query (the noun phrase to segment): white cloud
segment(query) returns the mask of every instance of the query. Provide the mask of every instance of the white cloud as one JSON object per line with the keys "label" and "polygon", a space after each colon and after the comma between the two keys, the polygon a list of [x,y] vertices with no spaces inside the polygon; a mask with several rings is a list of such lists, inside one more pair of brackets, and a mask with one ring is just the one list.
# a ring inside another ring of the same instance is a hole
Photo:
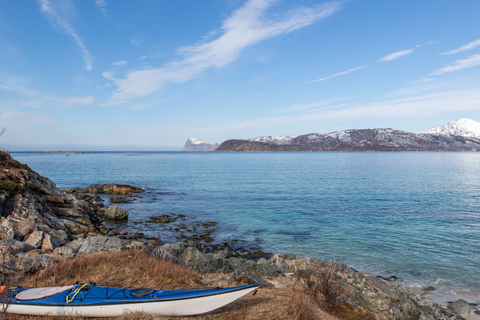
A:
{"label": "white cloud", "polygon": [[391,61],[410,54],[414,52],[416,50],[412,49],[406,49],[408,50],[404,50],[392,53],[385,56],[380,59],[380,61],[385,62]]}
{"label": "white cloud", "polygon": [[[92,70],[92,57],[81,39],[76,32],[72,27],[58,11],[56,5],[49,0],[38,0],[40,7],[41,11],[49,21],[53,27],[58,29],[70,36],[74,41],[77,46],[81,51],[85,66],[87,70]],[[64,1],[57,5],[64,5],[68,3]]]}
{"label": "white cloud", "polygon": [[440,54],[443,55],[450,55],[459,53],[463,51],[469,50],[477,47],[480,46],[480,39],[478,39],[476,40],[471,42],[456,49],[443,53]]}
{"label": "white cloud", "polygon": [[67,105],[75,105],[79,104],[84,106],[92,104],[94,101],[95,100],[93,96],[87,96],[83,97],[71,97],[66,100],[64,104]]}
{"label": "white cloud", "polygon": [[143,41],[137,38],[130,38],[131,45],[135,47],[136,46],[140,45],[142,42]]}
{"label": "white cloud", "polygon": [[108,4],[105,0],[95,0],[95,4],[99,9],[103,16],[108,19],[108,14],[107,16],[106,8]]}
{"label": "white cloud", "polygon": [[210,41],[198,43],[194,45],[181,48],[179,52],[184,57],[158,68],[132,71],[122,79],[114,79],[112,74],[110,78],[118,87],[111,99],[101,106],[112,105],[148,95],[163,88],[166,83],[185,82],[198,76],[205,70],[212,67],[221,68],[236,60],[245,48],[265,40],[282,34],[286,34],[312,24],[318,20],[332,15],[339,10],[341,6],[339,2],[331,2],[309,8],[303,7],[286,13],[273,19],[268,19],[266,12],[273,2],[269,0],[250,0],[242,7],[236,10],[224,21],[216,38]]}
{"label": "white cloud", "polygon": [[41,93],[33,89],[28,88],[24,85],[22,80],[20,79],[10,78],[0,82],[0,89],[20,94],[26,96],[27,96],[44,99],[47,100],[55,100],[55,99],[47,95]]}
{"label": "white cloud", "polygon": [[[303,113],[296,115],[264,117],[235,122],[218,124],[219,125],[211,124],[203,128],[195,128],[199,132],[211,133],[226,132],[234,130],[243,130],[249,128],[265,129],[275,127],[285,127],[293,124],[310,123],[331,123],[338,122],[355,121],[367,119],[408,119],[434,116],[446,113],[466,111],[477,111],[480,104],[480,88],[472,88],[474,89],[442,92],[434,92],[426,94],[414,95],[407,95],[400,98],[383,100],[375,103],[368,103],[346,104],[317,109],[313,112]],[[315,102],[310,105],[318,104]]]}
{"label": "white cloud", "polygon": [[313,81],[314,82],[318,82],[327,80],[341,75],[345,75],[351,73],[355,71],[360,70],[367,67],[367,65],[363,65],[363,66],[356,67],[348,70],[337,73],[334,74],[327,77],[318,79]]}
{"label": "white cloud", "polygon": [[462,59],[455,61],[452,65],[441,68],[432,72],[431,74],[433,75],[437,75],[445,73],[457,71],[470,68],[477,66],[480,66],[480,54],[475,54],[477,55],[473,55],[466,59]]}
{"label": "white cloud", "polygon": [[380,61],[385,62],[391,61],[410,54],[414,52],[415,50],[415,48],[419,48],[423,46],[430,45],[431,45],[438,42],[436,41],[431,41],[416,45],[415,44],[414,48],[400,51],[389,54],[381,58]]}
{"label": "white cloud", "polygon": [[127,64],[127,61],[125,60],[122,60],[114,62],[111,64],[114,66],[122,66]]}
{"label": "white cloud", "polygon": [[429,82],[434,80],[434,78],[432,78],[422,77],[421,79],[409,82],[411,83],[409,84],[412,84],[424,82]]}

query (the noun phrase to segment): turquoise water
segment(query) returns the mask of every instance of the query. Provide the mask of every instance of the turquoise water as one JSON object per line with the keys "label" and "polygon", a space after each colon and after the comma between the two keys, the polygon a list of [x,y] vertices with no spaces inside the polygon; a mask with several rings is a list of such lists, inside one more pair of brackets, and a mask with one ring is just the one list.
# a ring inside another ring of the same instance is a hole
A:
{"label": "turquoise water", "polygon": [[133,222],[164,214],[185,214],[204,221],[218,221],[219,225],[214,235],[217,241],[240,239],[261,247],[266,252],[290,252],[300,255],[340,261],[359,270],[385,276],[394,275],[407,283],[415,285],[434,284],[437,288],[452,289],[463,288],[480,292],[480,153],[240,153],[122,152],[111,153],[70,154],[12,153],[14,158],[54,181],[59,188],[82,187],[98,183],[119,183],[140,186],[147,190],[137,202],[121,205],[131,211],[129,221],[122,227],[154,236],[159,232],[164,240],[173,239],[173,235],[153,228],[142,230]]}

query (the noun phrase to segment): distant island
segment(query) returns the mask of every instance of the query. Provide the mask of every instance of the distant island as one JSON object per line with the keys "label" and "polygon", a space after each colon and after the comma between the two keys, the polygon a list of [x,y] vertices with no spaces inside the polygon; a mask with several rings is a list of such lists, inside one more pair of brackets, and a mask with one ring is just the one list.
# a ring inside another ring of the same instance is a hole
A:
{"label": "distant island", "polygon": [[73,151],[43,151],[45,152],[41,152],[43,153],[60,154],[87,154],[90,152]]}
{"label": "distant island", "polygon": [[182,151],[214,151],[219,145],[218,143],[212,144],[207,142],[203,140],[192,138],[188,138],[188,139],[183,148]]}
{"label": "distant island", "polygon": [[216,149],[211,145],[211,150],[191,148],[192,141],[201,141],[203,146],[209,143],[201,140],[189,138],[183,150],[194,151],[226,151],[245,152],[268,151],[272,152],[279,151],[457,151],[480,151],[480,123],[469,119],[460,119],[449,123],[441,127],[432,128],[422,133],[415,133],[387,128],[365,129],[352,129],[333,132],[325,134],[313,133],[296,136],[266,136],[250,139],[234,139],[223,141]]}

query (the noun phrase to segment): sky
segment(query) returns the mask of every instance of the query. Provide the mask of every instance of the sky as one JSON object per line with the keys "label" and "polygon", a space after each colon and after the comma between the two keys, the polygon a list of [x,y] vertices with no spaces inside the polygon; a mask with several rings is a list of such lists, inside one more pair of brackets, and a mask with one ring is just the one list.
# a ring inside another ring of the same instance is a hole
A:
{"label": "sky", "polygon": [[326,133],[348,129],[390,128],[412,132],[420,132],[462,118],[480,121],[480,0],[348,0],[342,1],[282,0],[32,0],[3,0],[0,4],[0,130],[6,128],[0,139],[0,149],[15,151],[73,150],[78,151],[180,151],[189,136],[217,144],[229,139],[246,139],[270,135],[298,135],[310,133]]}

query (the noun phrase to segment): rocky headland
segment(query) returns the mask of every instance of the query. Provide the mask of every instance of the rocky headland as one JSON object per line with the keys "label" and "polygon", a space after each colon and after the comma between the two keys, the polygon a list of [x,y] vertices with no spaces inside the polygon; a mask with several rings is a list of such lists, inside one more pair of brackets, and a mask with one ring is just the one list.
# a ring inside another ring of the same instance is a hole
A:
{"label": "rocky headland", "polygon": [[[156,258],[187,266],[204,276],[222,275],[228,279],[228,283],[245,282],[260,282],[265,290],[291,290],[293,295],[300,285],[312,292],[321,292],[324,300],[332,294],[317,289],[318,283],[323,283],[320,287],[334,292],[335,303],[361,316],[354,319],[462,319],[470,313],[471,306],[466,302],[458,301],[449,308],[439,305],[424,297],[425,292],[418,292],[400,284],[356,271],[343,264],[331,263],[316,259],[285,253],[272,254],[235,248],[228,244],[207,244],[199,240],[187,240],[176,243],[162,243],[157,239],[144,239],[141,234],[130,234],[126,231],[114,232],[102,223],[107,219],[128,219],[128,211],[116,206],[105,208],[100,194],[126,195],[144,190],[140,188],[123,185],[97,185],[84,189],[59,190],[51,180],[36,173],[26,165],[15,161],[8,153],[0,152],[0,252],[3,274],[13,281],[65,259],[100,252],[128,250],[140,250]],[[334,313],[330,319],[343,319]]]}
{"label": "rocky headland", "polygon": [[188,138],[183,148],[182,147],[182,151],[214,151],[219,145],[218,143],[212,144],[207,142],[203,140],[192,138]]}

